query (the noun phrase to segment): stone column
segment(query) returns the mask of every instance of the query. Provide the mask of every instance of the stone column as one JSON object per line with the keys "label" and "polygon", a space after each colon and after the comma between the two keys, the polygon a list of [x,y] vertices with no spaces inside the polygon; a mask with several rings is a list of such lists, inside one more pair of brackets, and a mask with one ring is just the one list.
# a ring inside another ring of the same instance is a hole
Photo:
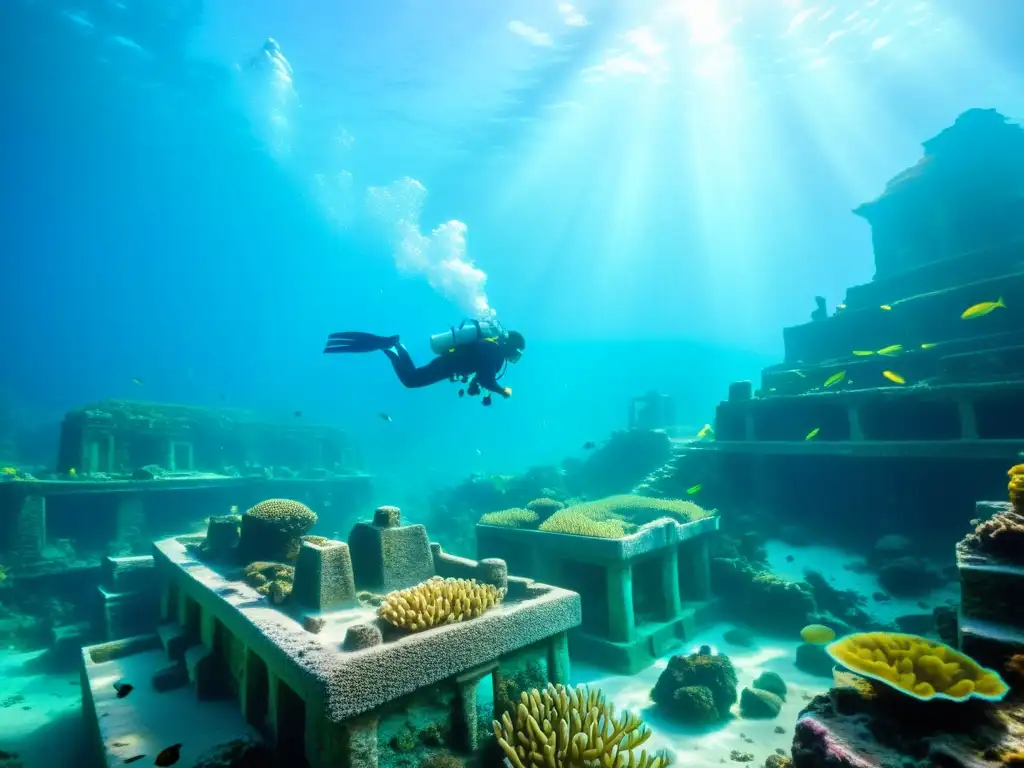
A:
{"label": "stone column", "polygon": [[606,568],[607,596],[608,603],[609,637],[612,641],[622,642],[632,642],[636,636],[636,628],[632,589],[632,568],[629,562],[609,564]]}
{"label": "stone column", "polygon": [[46,545],[46,501],[44,496],[26,496],[23,500],[17,516],[15,550],[19,559],[25,562],[31,562],[41,559]]}
{"label": "stone column", "polygon": [[365,715],[343,723],[330,722],[321,705],[307,708],[305,721],[304,744],[305,757],[309,768],[337,768],[342,765],[351,768],[378,768],[377,748],[378,717],[374,715]]}
{"label": "stone column", "polygon": [[455,721],[452,725],[458,741],[457,745],[459,750],[468,754],[474,754],[479,748],[479,736],[476,723],[477,717],[477,689],[481,676],[462,676],[456,680],[458,698],[455,714]]}
{"label": "stone column", "polygon": [[973,405],[969,400],[958,400],[957,403],[960,425],[960,440],[975,440],[979,439],[976,415]]}
{"label": "stone column", "polygon": [[663,612],[662,618],[667,621],[674,620],[681,612],[681,601],[679,585],[679,546],[674,545],[668,548],[660,558],[661,584],[664,601],[662,608]]}
{"label": "stone column", "polygon": [[862,441],[865,439],[861,420],[859,407],[852,405],[847,407],[847,412],[850,437],[850,441]]}
{"label": "stone column", "polygon": [[347,758],[344,762],[331,764],[328,768],[334,768],[338,765],[344,765],[348,768],[378,768],[378,732],[379,718],[373,714],[367,714],[348,721],[344,724],[347,746]]}
{"label": "stone column", "polygon": [[685,596],[686,601],[705,601],[711,599],[712,595],[710,581],[710,563],[708,539],[708,535],[700,535],[680,545],[680,556],[679,567],[683,577]]}
{"label": "stone column", "polygon": [[551,639],[548,652],[548,677],[550,682],[556,685],[569,685],[570,679],[570,659],[567,633],[562,632]]}
{"label": "stone column", "polygon": [[270,682],[267,666],[252,650],[247,648],[245,652],[245,661],[240,686],[240,701],[243,716],[248,724],[261,733],[268,729],[267,714],[269,710]]}

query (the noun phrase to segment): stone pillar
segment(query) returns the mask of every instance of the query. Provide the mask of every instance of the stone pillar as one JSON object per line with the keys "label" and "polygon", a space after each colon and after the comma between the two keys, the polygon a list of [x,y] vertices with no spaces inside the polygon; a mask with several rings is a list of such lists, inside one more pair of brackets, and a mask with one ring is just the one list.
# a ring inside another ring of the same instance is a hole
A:
{"label": "stone pillar", "polygon": [[682,575],[681,581],[685,592],[684,598],[688,601],[705,601],[711,599],[712,595],[710,581],[710,562],[708,538],[705,534],[684,542],[679,548],[679,568]]}
{"label": "stone pillar", "polygon": [[631,642],[635,640],[636,634],[636,628],[632,589],[632,566],[627,562],[611,564],[606,567],[607,597],[608,602],[609,638],[614,641],[621,642]]}
{"label": "stone pillar", "polygon": [[119,500],[116,511],[114,540],[109,544],[116,555],[122,556],[131,554],[134,545],[142,541],[145,522],[144,504],[141,497],[133,496]]}
{"label": "stone pillar", "polygon": [[321,704],[314,707],[309,707],[306,711],[304,741],[306,762],[310,768],[334,768],[348,764],[348,750],[349,744],[348,731],[345,724],[330,722]]}
{"label": "stone pillar", "polygon": [[753,412],[748,409],[748,411],[744,416],[744,441],[752,441],[756,440],[755,427]]}
{"label": "stone pillar", "polygon": [[[348,721],[344,724],[347,755],[347,760],[340,764],[352,768],[378,768],[378,730],[379,718],[373,714],[367,714]],[[333,768],[339,763],[335,763],[328,768]]]}
{"label": "stone pillar", "polygon": [[243,716],[248,724],[261,733],[268,728],[267,715],[269,708],[269,702],[271,682],[266,664],[251,649],[245,648],[245,660],[240,687],[240,702]]}
{"label": "stone pillar", "polygon": [[975,440],[979,439],[976,415],[972,402],[965,400],[958,400],[957,403],[960,425],[960,440]]}
{"label": "stone pillar", "polygon": [[280,690],[280,681],[277,675],[267,669],[266,673],[267,685],[267,704],[265,718],[262,724],[264,731],[269,737],[270,743],[275,746],[279,746],[281,713]]}
{"label": "stone pillar", "polygon": [[670,546],[660,558],[661,584],[663,599],[663,619],[667,621],[675,619],[681,612],[681,601],[679,585],[679,546]]}
{"label": "stone pillar", "polygon": [[17,516],[15,549],[19,559],[25,562],[31,562],[41,559],[46,545],[46,501],[44,496],[26,496],[22,501],[20,509]]}
{"label": "stone pillar", "polygon": [[480,741],[477,726],[477,690],[479,682],[483,676],[473,675],[466,675],[458,678],[456,682],[457,688],[457,702],[453,730],[458,740],[457,747],[460,751],[470,754],[476,753],[480,745]]}
{"label": "stone pillar", "polygon": [[859,408],[855,405],[847,406],[847,411],[850,439],[852,441],[863,441],[865,438],[861,421]]}
{"label": "stone pillar", "polygon": [[556,685],[570,685],[570,661],[568,639],[567,633],[562,632],[552,638],[548,650],[548,677],[550,682]]}

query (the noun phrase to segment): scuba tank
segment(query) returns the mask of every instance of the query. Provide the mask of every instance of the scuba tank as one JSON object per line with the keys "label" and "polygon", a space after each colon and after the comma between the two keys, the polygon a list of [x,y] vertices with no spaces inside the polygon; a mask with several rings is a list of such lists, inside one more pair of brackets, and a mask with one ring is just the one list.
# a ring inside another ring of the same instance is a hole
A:
{"label": "scuba tank", "polygon": [[453,326],[444,332],[432,335],[430,339],[430,347],[435,354],[439,355],[454,351],[456,347],[465,346],[483,340],[497,340],[508,334],[498,321],[466,319],[458,326]]}

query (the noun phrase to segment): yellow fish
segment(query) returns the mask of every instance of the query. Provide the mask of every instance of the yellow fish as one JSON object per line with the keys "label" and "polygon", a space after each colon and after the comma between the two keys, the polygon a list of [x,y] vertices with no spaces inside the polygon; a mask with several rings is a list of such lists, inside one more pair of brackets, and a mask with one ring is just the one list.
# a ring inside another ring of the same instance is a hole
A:
{"label": "yellow fish", "polygon": [[989,301],[976,304],[965,310],[961,315],[961,319],[971,319],[986,316],[997,308],[1005,308],[1006,306],[1002,297],[999,297],[996,302]]}
{"label": "yellow fish", "polygon": [[816,427],[807,434],[804,440],[810,440],[814,438],[818,435],[820,431],[820,427]]}
{"label": "yellow fish", "polygon": [[885,311],[889,311],[892,309],[891,305],[885,304],[884,304],[880,306],[880,309]]}
{"label": "yellow fish", "polygon": [[897,354],[903,350],[903,346],[900,344],[895,344],[886,347],[877,351],[877,354],[882,355],[893,355]]}
{"label": "yellow fish", "polygon": [[708,436],[714,436],[714,431],[710,424],[705,424],[699,431],[697,434],[697,439],[702,439]]}
{"label": "yellow fish", "polygon": [[876,353],[872,351],[868,350],[855,350],[851,353],[855,356],[870,356]]}
{"label": "yellow fish", "polygon": [[845,378],[846,372],[844,371],[839,371],[831,376],[824,382],[823,387],[829,387],[840,382]]}
{"label": "yellow fish", "polygon": [[921,349],[929,349],[934,347],[937,346],[937,343],[922,343],[920,346]]}
{"label": "yellow fish", "polygon": [[901,385],[906,383],[904,378],[898,374],[892,371],[886,370],[881,373],[884,377],[893,382]]}
{"label": "yellow fish", "polygon": [[836,306],[836,310],[839,311],[846,309],[846,307],[845,303],[841,303]]}
{"label": "yellow fish", "polygon": [[77,472],[75,468],[73,467],[69,469],[68,474],[69,476],[73,477],[77,476]]}
{"label": "yellow fish", "polygon": [[238,513],[239,509],[238,505],[231,505],[230,510],[230,514],[234,514],[233,515]]}
{"label": "yellow fish", "polygon": [[693,495],[699,492],[703,485],[699,483],[687,489],[687,495]]}
{"label": "yellow fish", "polygon": [[800,635],[803,640],[808,643],[818,645],[823,645],[831,642],[835,637],[835,632],[830,627],[820,624],[811,624],[806,626],[800,631]]}
{"label": "yellow fish", "polygon": [[13,477],[17,475],[18,471],[13,467],[6,466],[8,467],[3,467],[0,471],[3,475],[9,476]]}

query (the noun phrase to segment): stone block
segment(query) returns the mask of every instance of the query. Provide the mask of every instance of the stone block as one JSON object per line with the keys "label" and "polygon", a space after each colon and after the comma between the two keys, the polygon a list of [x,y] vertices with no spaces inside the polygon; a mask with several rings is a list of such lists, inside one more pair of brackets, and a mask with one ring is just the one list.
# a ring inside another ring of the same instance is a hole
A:
{"label": "stone block", "polygon": [[154,561],[151,555],[145,556],[119,557],[104,557],[101,562],[102,585],[110,592],[118,593],[123,592],[146,590],[153,590],[155,595],[157,581],[154,566]]}
{"label": "stone block", "polygon": [[348,545],[344,542],[328,541],[322,544],[306,540],[302,543],[296,563],[292,599],[303,607],[322,611],[356,603],[356,593],[352,560]]}
{"label": "stone block", "polygon": [[[383,592],[407,588],[428,579],[434,575],[433,559],[426,528],[421,525],[400,526],[400,517],[395,508],[381,508],[389,510],[387,514],[375,515],[375,523],[359,523],[354,526],[349,537],[348,546],[351,553],[356,585],[360,588]],[[385,527],[376,523],[383,522]]]}

